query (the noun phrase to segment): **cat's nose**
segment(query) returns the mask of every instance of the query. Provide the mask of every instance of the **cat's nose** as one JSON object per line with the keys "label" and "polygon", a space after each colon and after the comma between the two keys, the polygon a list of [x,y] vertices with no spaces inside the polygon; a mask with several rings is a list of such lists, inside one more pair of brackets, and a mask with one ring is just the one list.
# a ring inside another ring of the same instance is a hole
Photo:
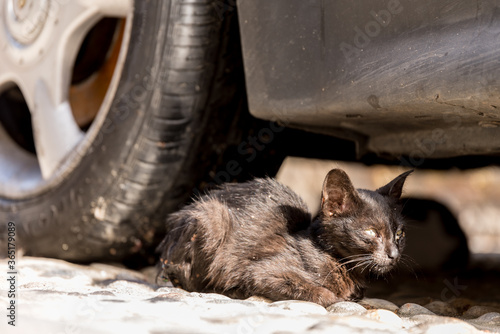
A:
{"label": "cat's nose", "polygon": [[388,250],[387,255],[389,258],[389,259],[393,260],[397,258],[399,256],[399,252],[397,248],[396,247],[392,247]]}

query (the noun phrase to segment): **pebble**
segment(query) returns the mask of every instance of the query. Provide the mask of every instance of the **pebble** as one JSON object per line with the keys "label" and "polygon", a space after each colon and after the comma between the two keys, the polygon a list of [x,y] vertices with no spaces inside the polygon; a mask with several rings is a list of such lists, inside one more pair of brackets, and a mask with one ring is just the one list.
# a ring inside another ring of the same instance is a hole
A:
{"label": "pebble", "polygon": [[99,291],[95,291],[91,293],[90,294],[90,295],[94,295],[109,296],[115,296],[115,294],[113,292],[105,290],[101,290]]}
{"label": "pebble", "polygon": [[305,332],[299,332],[301,333],[324,334],[350,334],[354,333],[359,334],[401,334],[402,329],[376,320],[365,317],[355,316],[350,317],[335,317],[328,321],[322,321],[311,327]]}
{"label": "pebble", "polygon": [[401,318],[393,312],[388,310],[382,309],[377,309],[375,310],[368,310],[366,314],[367,317],[380,321],[380,322],[392,325],[396,327],[401,327],[403,326],[403,322]]}
{"label": "pebble", "polygon": [[338,302],[329,306],[327,309],[328,312],[332,314],[339,315],[347,316],[348,315],[359,315],[363,314],[367,312],[366,308],[359,304],[354,302],[344,301],[342,302]]}
{"label": "pebble", "polygon": [[441,301],[434,301],[430,303],[423,306],[437,315],[448,316],[455,316],[459,315],[459,314],[456,309],[449,304]]}
{"label": "pebble", "polygon": [[466,319],[474,319],[483,316],[483,315],[494,311],[494,309],[490,307],[486,306],[480,306],[476,305],[471,307],[465,312],[463,313],[462,317]]}
{"label": "pebble", "polygon": [[167,288],[163,287],[156,290],[156,292],[158,295],[154,298],[150,299],[150,301],[155,302],[163,300],[174,301],[182,301],[186,300],[190,296],[189,292],[186,291],[181,289],[175,288]]}
{"label": "pebble", "polygon": [[365,298],[358,302],[359,304],[367,309],[383,309],[388,310],[392,312],[396,312],[399,308],[397,305],[389,301],[381,299],[373,298]]}
{"label": "pebble", "polygon": [[295,314],[323,315],[328,313],[326,309],[320,305],[315,303],[303,301],[295,301],[289,300],[291,301],[281,301],[275,302],[270,304],[269,307],[274,308],[274,307],[289,311],[291,311]]}
{"label": "pebble", "polygon": [[272,300],[269,299],[264,297],[258,296],[252,296],[246,299],[248,301],[255,302],[272,303]]}
{"label": "pebble", "polygon": [[146,300],[152,303],[163,302],[177,302],[182,301],[182,298],[175,298],[177,297],[170,295],[172,294],[161,294]]}
{"label": "pebble", "polygon": [[400,307],[397,313],[399,316],[404,317],[411,317],[417,315],[424,314],[431,315],[435,315],[435,313],[420,305],[412,303],[406,303]]}
{"label": "pebble", "polygon": [[456,318],[434,315],[428,315],[420,314],[422,315],[417,315],[410,318],[414,325],[416,325],[415,327],[427,334],[431,334],[452,333],[478,333],[475,327],[462,320]]}
{"label": "pebble", "polygon": [[191,294],[185,290],[179,288],[169,287],[161,287],[156,290],[157,293],[166,293],[181,296],[187,296]]}
{"label": "pebble", "polygon": [[500,326],[500,313],[496,312],[492,312],[481,315],[479,318],[475,319],[475,322],[480,323],[485,325],[496,326]]}
{"label": "pebble", "polygon": [[421,330],[426,334],[441,334],[445,333],[456,334],[476,334],[480,332],[473,326],[464,322],[451,322],[449,323],[437,323],[420,325],[417,329]]}
{"label": "pebble", "polygon": [[118,280],[113,282],[105,287],[105,288],[118,295],[121,294],[131,296],[143,296],[151,293],[154,290],[150,286],[136,282],[126,281],[122,280]]}
{"label": "pebble", "polygon": [[391,301],[395,303],[395,304],[402,305],[406,303],[411,303],[421,305],[425,305],[433,301],[433,299],[429,297],[424,297],[404,296],[403,296],[395,298],[391,298]]}
{"label": "pebble", "polygon": [[203,293],[192,292],[194,293],[190,293],[190,296],[201,298],[203,298],[213,300],[221,300],[228,301],[232,300],[232,299],[224,295],[219,294],[215,293],[207,293],[201,294]]}

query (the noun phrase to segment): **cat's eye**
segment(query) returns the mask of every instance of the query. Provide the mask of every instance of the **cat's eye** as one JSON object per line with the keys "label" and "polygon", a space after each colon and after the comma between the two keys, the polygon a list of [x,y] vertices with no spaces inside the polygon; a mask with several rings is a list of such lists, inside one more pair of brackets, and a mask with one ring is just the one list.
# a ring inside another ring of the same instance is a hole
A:
{"label": "cat's eye", "polygon": [[368,236],[373,237],[377,237],[378,235],[377,231],[375,229],[371,228],[367,229],[366,228],[365,232]]}
{"label": "cat's eye", "polygon": [[405,237],[405,232],[402,230],[398,230],[396,234],[396,238],[395,236],[396,241],[398,241],[403,238]]}

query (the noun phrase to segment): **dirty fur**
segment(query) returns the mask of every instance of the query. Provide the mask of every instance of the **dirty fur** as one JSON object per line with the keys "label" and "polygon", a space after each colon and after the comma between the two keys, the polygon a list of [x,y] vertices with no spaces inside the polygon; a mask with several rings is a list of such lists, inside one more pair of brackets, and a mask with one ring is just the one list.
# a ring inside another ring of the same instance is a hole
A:
{"label": "dirty fur", "polygon": [[319,215],[313,219],[302,199],[290,189],[271,178],[257,179],[242,184],[226,184],[210,192],[177,212],[170,215],[167,221],[168,233],[158,248],[161,253],[160,264],[160,275],[171,280],[174,285],[190,291],[221,293],[234,298],[247,298],[256,294],[274,300],[296,299],[314,302],[324,306],[343,300],[357,300],[363,297],[368,274],[384,275],[399,262],[404,244],[404,224],[400,212],[399,200],[404,182],[410,171],[402,174],[385,186],[375,191],[355,189],[343,170],[335,169],[328,173],[323,184],[321,209]]}

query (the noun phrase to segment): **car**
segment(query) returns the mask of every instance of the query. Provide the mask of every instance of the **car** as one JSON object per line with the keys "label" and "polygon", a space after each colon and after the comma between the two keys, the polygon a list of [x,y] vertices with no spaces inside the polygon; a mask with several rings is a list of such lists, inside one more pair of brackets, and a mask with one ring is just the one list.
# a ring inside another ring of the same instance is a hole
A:
{"label": "car", "polygon": [[499,162],[500,140],[498,134],[500,102],[496,35],[500,5],[493,1],[476,3],[453,0],[423,2],[396,0],[327,1],[323,0],[226,0],[116,1],[6,0],[0,6],[0,173],[0,230],[4,243],[8,224],[15,227],[17,244],[28,255],[55,257],[73,261],[120,260],[151,254],[165,230],[165,216],[205,189],[220,183],[274,174],[285,156],[294,155],[420,167],[468,167]]}

